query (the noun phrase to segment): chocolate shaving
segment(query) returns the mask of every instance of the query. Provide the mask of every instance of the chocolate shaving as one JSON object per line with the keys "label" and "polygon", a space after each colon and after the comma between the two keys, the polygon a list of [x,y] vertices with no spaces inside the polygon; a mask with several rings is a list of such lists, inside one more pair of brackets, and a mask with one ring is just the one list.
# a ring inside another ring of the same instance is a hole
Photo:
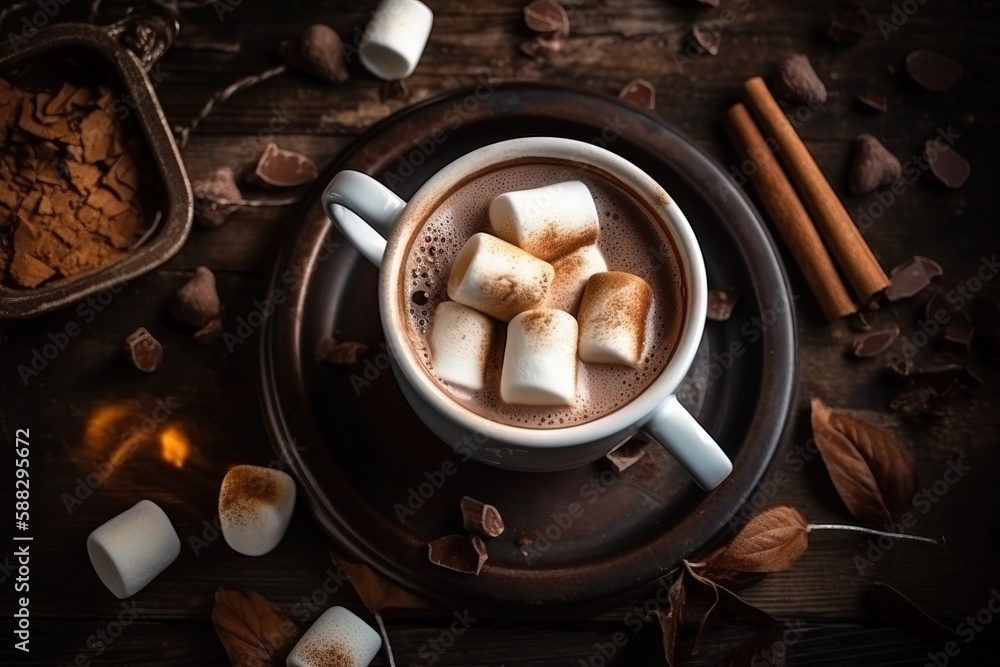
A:
{"label": "chocolate shaving", "polygon": [[947,412],[938,402],[939,392],[928,382],[921,380],[911,380],[901,388],[889,402],[889,409],[894,411],[913,421],[918,421],[925,418],[943,416]]}
{"label": "chocolate shaving", "polygon": [[161,345],[143,326],[134,331],[125,338],[125,348],[131,365],[140,371],[151,373],[157,369],[162,360],[163,350]]}
{"label": "chocolate shaving", "polygon": [[341,83],[350,77],[340,37],[331,27],[321,24],[315,24],[308,27],[298,38],[282,42],[279,46],[279,53],[289,67],[329,83]]}
{"label": "chocolate shaving", "polygon": [[857,96],[858,102],[863,106],[868,109],[879,112],[886,112],[888,108],[887,98],[884,94],[873,91],[868,91]]}
{"label": "chocolate shaving", "polygon": [[883,144],[870,134],[864,133],[857,137],[855,144],[854,155],[850,177],[850,189],[855,194],[863,194],[872,192],[880,187],[888,185],[902,177],[902,166],[899,160],[886,149]]}
{"label": "chocolate shaving", "polygon": [[565,10],[559,3],[552,0],[536,0],[524,8],[524,20],[527,27],[534,32],[562,37],[569,36],[569,19]]}
{"label": "chocolate shaving", "polygon": [[775,83],[776,93],[788,102],[806,104],[813,108],[817,108],[826,103],[827,97],[826,87],[815,72],[807,56],[803,54],[793,54],[781,63]]}
{"label": "chocolate shaving", "polygon": [[319,174],[314,162],[306,156],[294,151],[279,148],[274,142],[267,144],[257,163],[254,171],[247,180],[257,186],[289,187],[295,187],[315,180]]}
{"label": "chocolate shaving", "polygon": [[466,531],[479,534],[485,537],[497,537],[503,533],[505,528],[503,520],[497,508],[492,505],[484,503],[468,496],[464,496],[459,503],[463,518],[463,526]]}
{"label": "chocolate shaving", "polygon": [[965,321],[957,321],[948,325],[945,330],[941,341],[942,349],[948,352],[965,355],[969,353],[974,335],[974,330],[971,324]]}
{"label": "chocolate shaving", "polygon": [[618,97],[624,101],[628,102],[638,107],[650,110],[655,109],[655,101],[656,93],[655,88],[652,83],[644,79],[637,78],[625,85],[619,92]]}
{"label": "chocolate shaving", "polygon": [[701,23],[695,23],[691,29],[690,40],[699,51],[714,56],[718,54],[722,39],[721,28],[715,28],[715,24]]}
{"label": "chocolate shaving", "polygon": [[621,473],[636,463],[647,454],[647,443],[635,440],[631,440],[606,455],[607,459],[615,469],[617,473]]}
{"label": "chocolate shaving", "polygon": [[333,365],[342,366],[353,366],[359,363],[362,356],[368,351],[369,347],[363,343],[351,341],[338,341],[332,338],[323,338],[317,347],[316,356],[317,360]]}
{"label": "chocolate shaving", "polygon": [[894,326],[869,332],[857,337],[853,344],[853,355],[859,358],[867,358],[876,356],[890,347],[899,335],[900,331],[898,327]]}
{"label": "chocolate shaving", "polygon": [[906,70],[912,80],[925,89],[931,92],[942,92],[948,89],[961,77],[963,72],[962,67],[957,61],[936,52],[921,49],[913,51],[906,56],[905,63]]}
{"label": "chocolate shaving", "polygon": [[867,36],[869,19],[867,13],[862,6],[855,2],[848,0],[840,0],[831,15],[827,30],[828,37],[835,43],[850,43],[859,41]]}
{"label": "chocolate shaving", "polygon": [[948,322],[957,317],[963,317],[948,300],[945,292],[938,292],[932,296],[927,302],[925,306],[925,320],[932,321]]}
{"label": "chocolate shaving", "polygon": [[199,266],[190,280],[175,293],[170,304],[170,313],[179,321],[199,328],[204,327],[221,314],[221,304],[217,291],[215,277],[211,270],[204,266]]}
{"label": "chocolate shaving", "polygon": [[733,310],[739,298],[739,292],[734,288],[726,288],[715,290],[709,290],[707,312],[706,316],[709,320],[721,322],[726,321],[730,318]]}
{"label": "chocolate shaving", "polygon": [[923,154],[925,160],[929,165],[928,175],[936,182],[950,189],[958,189],[962,187],[971,175],[971,166],[967,160],[952,148],[936,140],[930,140],[926,142]]}
{"label": "chocolate shaving", "polygon": [[448,535],[432,541],[428,544],[428,557],[431,563],[447,569],[469,574],[478,575],[486,561],[488,557],[485,544],[479,536],[469,535],[464,537],[459,535]]}
{"label": "chocolate shaving", "polygon": [[942,269],[936,262],[924,257],[916,256],[892,269],[890,273],[890,284],[885,293],[889,301],[897,301],[903,298],[914,296],[929,285],[933,277],[942,275]]}
{"label": "chocolate shaving", "polygon": [[886,374],[890,377],[897,380],[909,377],[914,371],[915,364],[911,359],[897,355],[890,355],[890,359],[886,362]]}

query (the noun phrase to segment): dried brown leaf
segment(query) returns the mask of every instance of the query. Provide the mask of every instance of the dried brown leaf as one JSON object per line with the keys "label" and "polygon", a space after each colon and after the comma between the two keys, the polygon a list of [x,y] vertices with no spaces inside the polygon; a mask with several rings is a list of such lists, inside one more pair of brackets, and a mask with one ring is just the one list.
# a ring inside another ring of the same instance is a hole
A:
{"label": "dried brown leaf", "polygon": [[677,642],[680,628],[683,622],[683,613],[686,600],[686,591],[684,585],[684,573],[682,570],[668,591],[668,605],[666,609],[658,609],[653,612],[658,619],[662,634],[664,654],[668,667],[674,667],[676,663]]}
{"label": "dried brown leaf", "polygon": [[335,565],[343,571],[366,607],[374,614],[382,614],[385,610],[396,609],[421,609],[430,608],[429,604],[424,600],[400,588],[377,574],[367,566],[363,564],[352,562],[331,552],[331,557]]}
{"label": "dried brown leaf", "polygon": [[727,614],[744,619],[758,625],[771,625],[777,622],[771,615],[748,602],[732,591],[714,581],[703,574],[696,571],[696,567],[684,559],[685,570],[692,580],[709,590],[713,595],[714,599],[705,613],[700,622],[691,655],[697,655],[700,650],[708,626],[717,614],[720,609],[724,610]]}
{"label": "dried brown leaf", "polygon": [[751,637],[738,646],[719,663],[719,667],[784,667],[786,653],[783,638],[785,626],[779,623],[772,626]]}
{"label": "dried brown leaf", "polygon": [[945,626],[930,616],[902,593],[890,585],[880,582],[874,582],[869,589],[870,598],[877,614],[896,627],[913,633],[922,637],[930,637],[940,639],[948,639],[956,637],[954,630]]}
{"label": "dried brown leaf", "polygon": [[808,531],[806,519],[794,507],[778,506],[766,510],[754,516],[742,530],[728,543],[705,558],[707,576],[717,580],[723,573],[766,573],[786,570],[804,553],[808,545]]}
{"label": "dried brown leaf", "polygon": [[820,454],[839,495],[853,516],[866,525],[878,527],[897,520],[911,505],[920,483],[913,458],[902,444],[891,435],[868,422],[840,413],[833,412],[817,397],[812,402],[812,429]]}
{"label": "dried brown leaf", "polygon": [[211,618],[220,639],[234,667],[273,667],[284,666],[287,657],[300,635],[300,630],[292,620],[262,596],[252,591],[231,590],[220,587],[216,592]]}

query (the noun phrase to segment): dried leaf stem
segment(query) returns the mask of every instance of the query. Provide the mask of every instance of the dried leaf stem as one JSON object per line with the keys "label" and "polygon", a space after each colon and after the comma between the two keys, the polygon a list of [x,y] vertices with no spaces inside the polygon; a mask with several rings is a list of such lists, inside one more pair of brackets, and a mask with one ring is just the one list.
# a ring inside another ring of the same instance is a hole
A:
{"label": "dried leaf stem", "polygon": [[186,145],[191,132],[197,127],[199,123],[211,113],[215,107],[223,103],[236,93],[240,91],[270,79],[287,71],[287,66],[281,65],[263,72],[245,77],[231,84],[211,97],[198,114],[189,124],[176,130],[178,137],[178,144],[182,149]]}
{"label": "dried leaf stem", "polygon": [[392,650],[388,634],[382,618],[379,613],[375,613],[374,615],[380,630],[384,643],[389,663],[389,667],[396,667]]}
{"label": "dried leaf stem", "polygon": [[855,525],[841,524],[808,524],[807,529],[808,533],[814,530],[841,530],[861,532],[872,535],[880,536],[924,542],[939,545],[945,545],[947,540],[943,537],[939,540],[929,537],[884,531],[877,530]]}

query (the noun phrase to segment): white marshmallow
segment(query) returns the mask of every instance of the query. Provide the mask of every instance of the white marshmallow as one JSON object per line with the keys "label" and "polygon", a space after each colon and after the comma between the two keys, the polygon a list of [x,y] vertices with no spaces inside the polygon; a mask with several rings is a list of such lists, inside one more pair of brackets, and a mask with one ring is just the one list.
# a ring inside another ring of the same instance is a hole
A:
{"label": "white marshmallow", "polygon": [[284,535],[290,521],[296,498],[296,486],[294,481],[287,473],[270,468],[248,465],[236,465],[226,473],[221,486],[219,498],[219,514],[222,533],[228,545],[241,554],[255,556],[266,554],[276,547]]}
{"label": "white marshmallow", "polygon": [[578,314],[580,331],[579,346],[579,356],[584,362],[616,364],[635,367],[640,363],[645,339],[646,320],[652,301],[652,291],[649,285],[640,277],[625,272],[605,272],[592,275],[587,283]]}
{"label": "white marshmallow", "polygon": [[180,540],[168,517],[158,505],[148,500],[141,500],[129,509],[104,523],[88,536],[87,549],[92,564],[102,582],[119,599],[130,597],[140,591],[176,559],[180,551]]}
{"label": "white marshmallow", "polygon": [[588,245],[552,262],[555,275],[545,306],[556,308],[574,315],[579,307],[587,281],[594,274],[609,270],[604,257],[597,245]]}
{"label": "white marshmallow", "polygon": [[370,626],[353,613],[344,607],[334,606],[325,611],[313,624],[300,639],[286,660],[286,667],[327,667],[333,665],[348,667],[367,667],[378,653],[381,646],[381,637]]}
{"label": "white marshmallow", "polygon": [[494,322],[488,315],[456,302],[441,302],[434,311],[429,341],[431,349],[434,374],[443,381],[475,391],[483,389],[486,364],[493,337]]}
{"label": "white marshmallow", "polygon": [[450,272],[448,284],[448,295],[452,300],[480,311],[504,321],[508,321],[519,313],[537,307],[544,301],[554,277],[554,271],[551,265],[531,255],[518,247],[489,234],[479,232],[470,237],[456,257]]}
{"label": "white marshmallow", "polygon": [[492,229],[499,237],[512,243],[541,259],[551,261],[585,245],[593,244],[599,235],[599,221],[597,212],[590,190],[581,181],[568,181],[533,189],[505,193],[495,198],[489,208],[489,216]]}
{"label": "white marshmallow", "polygon": [[500,385],[501,398],[505,403],[523,405],[570,405],[574,403],[576,392],[578,327],[575,318],[564,311],[553,309],[535,309],[520,314],[509,322]]}

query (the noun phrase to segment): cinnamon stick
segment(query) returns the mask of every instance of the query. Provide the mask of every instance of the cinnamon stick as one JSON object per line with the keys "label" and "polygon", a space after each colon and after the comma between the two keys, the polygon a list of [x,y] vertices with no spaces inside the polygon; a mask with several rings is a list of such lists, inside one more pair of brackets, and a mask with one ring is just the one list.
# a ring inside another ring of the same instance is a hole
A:
{"label": "cinnamon stick", "polygon": [[842,270],[847,280],[861,300],[865,302],[889,285],[889,279],[821,170],[773,97],[761,77],[754,77],[743,83],[744,100],[765,133],[776,139],[783,164],[834,258]]}
{"label": "cinnamon stick", "polygon": [[740,157],[747,157],[755,162],[756,168],[749,177],[772,221],[786,243],[827,318],[832,321],[856,312],[857,308],[847,291],[830,256],[805,208],[744,105],[736,104],[723,115],[724,126]]}

